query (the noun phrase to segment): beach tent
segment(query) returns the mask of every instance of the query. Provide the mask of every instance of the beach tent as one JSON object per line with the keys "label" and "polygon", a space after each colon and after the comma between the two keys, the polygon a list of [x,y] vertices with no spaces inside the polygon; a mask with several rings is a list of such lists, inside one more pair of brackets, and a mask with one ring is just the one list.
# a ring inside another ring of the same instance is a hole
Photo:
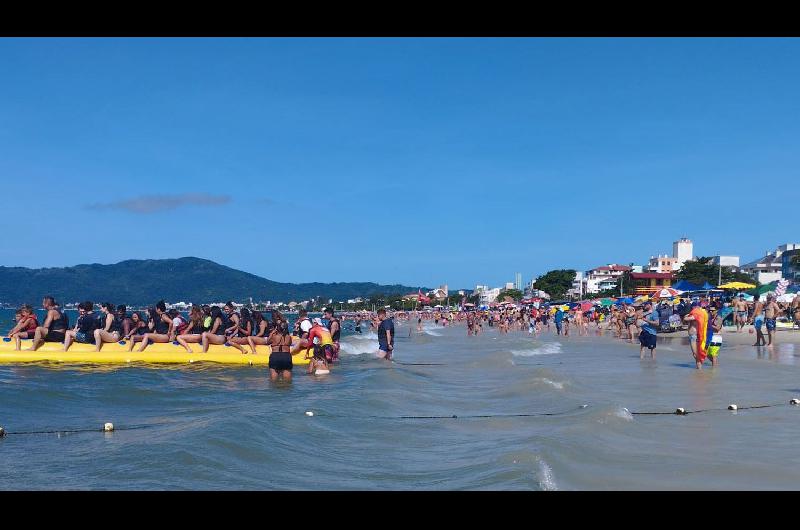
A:
{"label": "beach tent", "polygon": [[672,288],[681,291],[696,291],[701,289],[701,288],[685,280],[681,280],[672,286]]}

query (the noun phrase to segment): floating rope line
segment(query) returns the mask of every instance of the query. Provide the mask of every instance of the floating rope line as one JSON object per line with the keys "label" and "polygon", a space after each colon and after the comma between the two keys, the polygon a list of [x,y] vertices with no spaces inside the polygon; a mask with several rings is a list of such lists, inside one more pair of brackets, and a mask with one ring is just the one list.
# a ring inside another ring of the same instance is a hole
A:
{"label": "floating rope line", "polygon": [[[736,404],[730,404],[725,409],[719,408],[713,408],[693,410],[687,410],[683,408],[678,408],[674,411],[670,412],[663,411],[655,412],[634,412],[630,411],[626,408],[622,409],[632,415],[685,415],[718,411],[733,411],[759,409],[784,406],[788,403],[783,402],[781,403],[777,403],[746,406],[740,406]],[[789,401],[788,405],[800,405],[800,399],[794,398]]]}
{"label": "floating rope line", "polygon": [[135,430],[142,429],[155,426],[156,424],[135,425],[122,427],[116,427],[111,423],[106,423],[100,428],[68,429],[38,430],[26,431],[7,431],[2,427],[0,427],[0,438],[10,435],[23,435],[46,434],[58,434],[56,435],[66,434],[92,432],[109,432]]}
{"label": "floating rope line", "polygon": [[476,419],[499,418],[529,417],[552,416],[564,415],[579,410],[587,408],[589,405],[584,404],[574,408],[563,411],[557,412],[522,413],[514,414],[491,414],[477,415],[473,414],[461,415],[454,414],[448,415],[433,415],[429,416],[417,415],[388,416],[366,415],[362,416],[354,415],[344,415],[320,413],[315,413],[312,411],[306,411],[305,414],[310,417],[318,416],[334,418],[363,419],[377,419],[396,420],[419,419]]}

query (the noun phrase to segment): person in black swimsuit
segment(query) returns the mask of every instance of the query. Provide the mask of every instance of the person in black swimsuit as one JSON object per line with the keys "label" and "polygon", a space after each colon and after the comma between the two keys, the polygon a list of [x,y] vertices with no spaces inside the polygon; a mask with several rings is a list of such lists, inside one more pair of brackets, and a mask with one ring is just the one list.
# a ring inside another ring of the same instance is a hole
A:
{"label": "person in black swimsuit", "polygon": [[270,346],[272,350],[269,361],[270,375],[271,381],[276,381],[280,376],[287,382],[291,381],[293,365],[291,352],[292,338],[288,330],[288,325],[286,321],[279,321],[276,327],[270,334],[268,340]]}
{"label": "person in black swimsuit", "polygon": [[101,311],[98,317],[98,322],[97,327],[94,331],[96,351],[99,352],[104,342],[113,343],[119,341],[121,334],[121,325],[119,321],[115,316],[116,305],[105,303],[101,305]]}
{"label": "person in black swimsuit", "polygon": [[153,324],[152,331],[145,334],[142,340],[142,343],[138,351],[143,351],[150,342],[161,343],[166,343],[170,341],[170,337],[172,333],[173,324],[172,320],[167,313],[165,302],[162,300],[156,304],[155,308],[156,320]]}
{"label": "person in black swimsuit", "polygon": [[42,302],[43,308],[47,310],[47,316],[42,326],[36,328],[32,345],[28,350],[33,351],[37,350],[44,342],[56,342],[63,343],[67,329],[69,328],[69,323],[68,319],[52,296],[45,296]]}

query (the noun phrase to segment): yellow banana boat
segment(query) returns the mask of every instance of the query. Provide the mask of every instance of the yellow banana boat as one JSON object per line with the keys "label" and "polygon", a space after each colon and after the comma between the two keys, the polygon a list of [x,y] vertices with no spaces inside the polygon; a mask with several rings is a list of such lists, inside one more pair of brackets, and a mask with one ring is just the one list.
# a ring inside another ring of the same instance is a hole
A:
{"label": "yellow banana boat", "polygon": [[[128,351],[129,344],[125,341],[103,344],[100,352],[95,352],[95,346],[91,344],[73,343],[67,352],[63,352],[63,343],[46,342],[37,351],[24,351],[31,346],[31,339],[21,341],[21,350],[16,352],[14,340],[4,337],[0,342],[0,364],[34,362],[46,362],[76,364],[116,364],[139,363],[168,364],[184,364],[200,362],[209,362],[238,365],[268,365],[271,350],[269,346],[256,346],[256,356],[249,352],[249,346],[245,346],[247,355],[228,345],[210,345],[208,352],[202,353],[201,344],[189,344],[194,353],[190,353],[176,342],[164,343],[150,343],[142,353],[137,351],[139,343],[134,346],[134,351]],[[292,356],[293,365],[306,365],[310,361],[305,357],[309,350],[304,350]]]}

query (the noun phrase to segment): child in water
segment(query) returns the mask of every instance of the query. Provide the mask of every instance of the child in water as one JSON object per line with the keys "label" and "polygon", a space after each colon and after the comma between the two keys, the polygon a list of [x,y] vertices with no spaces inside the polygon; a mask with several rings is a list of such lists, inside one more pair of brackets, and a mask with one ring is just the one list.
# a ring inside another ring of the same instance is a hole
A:
{"label": "child in water", "polygon": [[307,373],[314,375],[325,375],[330,373],[329,366],[323,348],[314,348],[314,354],[308,365]]}

